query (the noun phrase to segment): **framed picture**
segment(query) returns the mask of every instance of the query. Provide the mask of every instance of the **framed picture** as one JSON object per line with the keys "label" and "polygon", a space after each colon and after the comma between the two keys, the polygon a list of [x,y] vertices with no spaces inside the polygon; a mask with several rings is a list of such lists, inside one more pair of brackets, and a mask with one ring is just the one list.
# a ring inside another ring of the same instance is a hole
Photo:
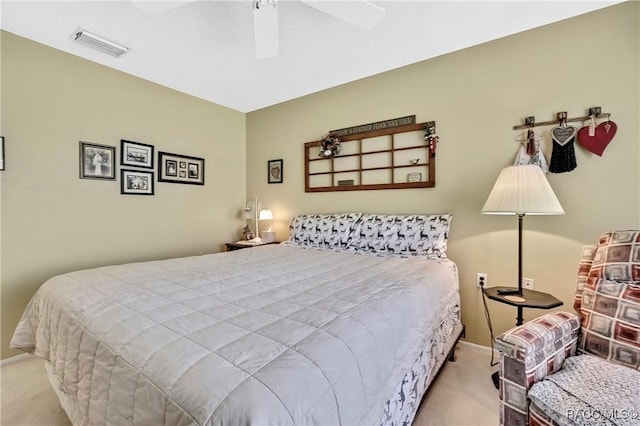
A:
{"label": "framed picture", "polygon": [[154,146],[142,143],[125,140],[121,140],[121,165],[136,167],[153,169],[154,165]]}
{"label": "framed picture", "polygon": [[98,179],[115,180],[115,147],[111,146],[101,145],[80,141],[80,179]]}
{"label": "framed picture", "polygon": [[6,170],[5,169],[5,157],[4,150],[5,152],[4,145],[4,137],[2,136],[0,136],[0,171]]}
{"label": "framed picture", "polygon": [[121,169],[121,194],[146,195],[154,195],[154,173],[151,171],[145,171]]}
{"label": "framed picture", "polygon": [[276,160],[272,160],[268,161],[268,184],[280,183],[284,182],[283,181],[283,159],[278,159]]}
{"label": "framed picture", "polygon": [[414,172],[416,173],[408,173],[407,176],[407,182],[421,182],[422,180],[422,174],[418,172]]}
{"label": "framed picture", "polygon": [[202,158],[188,156],[158,151],[158,182],[180,183],[185,184],[204,185],[204,170],[205,160]]}

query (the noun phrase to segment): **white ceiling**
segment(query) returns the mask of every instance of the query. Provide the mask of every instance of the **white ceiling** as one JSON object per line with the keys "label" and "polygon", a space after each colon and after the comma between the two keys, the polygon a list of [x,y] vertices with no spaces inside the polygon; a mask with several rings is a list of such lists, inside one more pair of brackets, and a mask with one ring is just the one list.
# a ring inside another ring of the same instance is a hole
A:
{"label": "white ceiling", "polygon": [[[372,32],[366,31],[324,14],[296,0],[279,0],[280,55],[274,58],[255,59],[252,17],[253,2],[246,0],[224,1],[196,1],[153,15],[141,11],[129,1],[0,1],[0,11],[2,29],[104,65],[242,112],[249,112],[375,74],[615,4],[619,1],[372,1],[387,10],[384,19]],[[119,58],[113,58],[73,42],[70,36],[78,26],[130,47],[130,52]],[[540,46],[523,46],[521,60],[537,50]]]}

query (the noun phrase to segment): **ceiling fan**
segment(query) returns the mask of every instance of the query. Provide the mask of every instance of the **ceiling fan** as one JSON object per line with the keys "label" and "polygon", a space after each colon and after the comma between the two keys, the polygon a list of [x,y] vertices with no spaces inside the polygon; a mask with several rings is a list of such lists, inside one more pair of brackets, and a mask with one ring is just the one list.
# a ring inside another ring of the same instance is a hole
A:
{"label": "ceiling fan", "polygon": [[[329,15],[366,30],[372,30],[383,18],[385,13],[384,9],[366,0],[300,0],[302,3]],[[255,0],[252,4],[256,55],[259,59],[277,56],[279,52],[278,19],[278,0]],[[148,13],[158,13],[170,10],[196,0],[183,0],[167,2],[162,1],[132,0],[133,5]]]}

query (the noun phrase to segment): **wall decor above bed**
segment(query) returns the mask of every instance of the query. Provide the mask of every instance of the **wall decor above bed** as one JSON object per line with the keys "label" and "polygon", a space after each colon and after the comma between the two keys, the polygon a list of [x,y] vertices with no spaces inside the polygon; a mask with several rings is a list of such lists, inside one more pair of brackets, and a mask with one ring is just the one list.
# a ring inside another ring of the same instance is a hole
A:
{"label": "wall decor above bed", "polygon": [[158,181],[163,182],[189,184],[200,185],[204,185],[204,164],[205,160],[201,158],[159,151],[158,154]]}
{"label": "wall decor above bed", "polygon": [[[398,119],[338,130],[330,132],[320,140],[305,143],[305,192],[318,192],[435,187],[435,156],[438,137],[435,132],[435,121],[415,123],[415,115]],[[392,125],[407,122],[413,124]]]}
{"label": "wall decor above bed", "polygon": [[268,183],[271,184],[283,183],[283,159],[278,159],[274,160],[268,160]]}

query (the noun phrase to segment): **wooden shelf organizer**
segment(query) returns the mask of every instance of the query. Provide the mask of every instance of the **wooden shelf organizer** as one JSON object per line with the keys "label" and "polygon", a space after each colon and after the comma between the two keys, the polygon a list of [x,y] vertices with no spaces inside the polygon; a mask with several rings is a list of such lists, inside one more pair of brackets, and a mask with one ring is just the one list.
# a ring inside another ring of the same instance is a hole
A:
{"label": "wooden shelf organizer", "polygon": [[333,157],[320,157],[319,153],[321,141],[305,142],[305,192],[321,192],[390,189],[418,188],[435,187],[435,155],[430,155],[429,144],[424,139],[426,125],[435,127],[435,122],[420,123],[350,135],[341,137],[341,152]]}

